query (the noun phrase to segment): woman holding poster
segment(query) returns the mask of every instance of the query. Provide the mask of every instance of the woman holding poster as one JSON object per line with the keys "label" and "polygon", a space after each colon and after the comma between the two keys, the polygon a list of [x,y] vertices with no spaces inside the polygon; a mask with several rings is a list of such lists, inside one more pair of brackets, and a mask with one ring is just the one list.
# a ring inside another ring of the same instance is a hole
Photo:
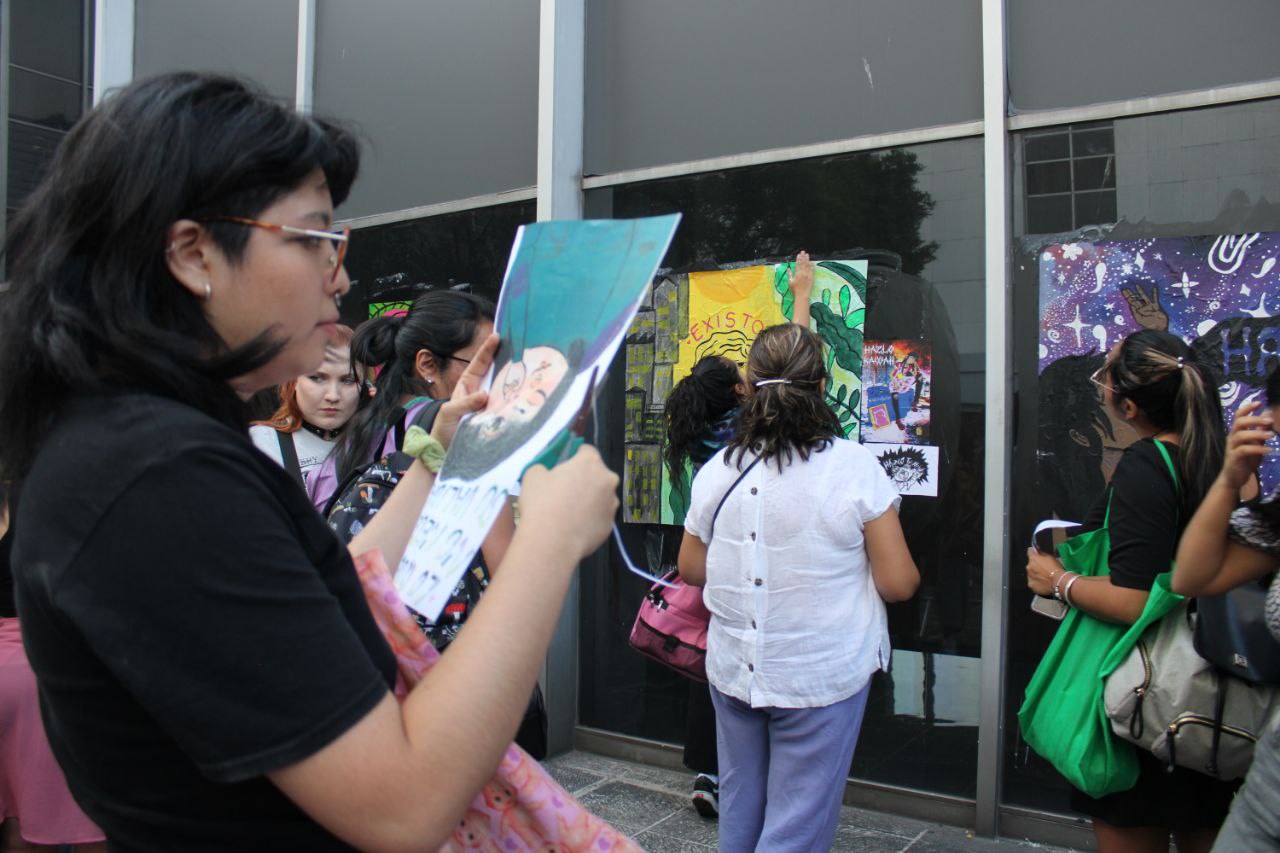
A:
{"label": "woman holding poster", "polygon": [[[141,80],[110,94],[67,134],[45,178],[13,220],[7,250],[9,280],[0,307],[0,477],[18,482],[13,567],[22,627],[53,750],[79,803],[116,848],[135,850],[240,850],[439,849],[459,832],[480,833],[469,810],[507,752],[541,666],[574,569],[610,532],[618,480],[588,447],[551,472],[536,466],[524,477],[523,520],[479,609],[425,680],[397,700],[397,654],[412,648],[402,633],[394,651],[376,623],[354,563],[369,571],[399,562],[458,420],[487,402],[480,388],[499,340],[491,335],[473,355],[408,473],[369,524],[343,549],[290,476],[253,447],[245,429],[245,398],[320,366],[339,317],[338,301],[351,285],[341,262],[350,233],[333,229],[334,207],[346,198],[359,167],[358,143],[346,129],[303,115],[232,78],[176,72]],[[592,849],[636,849],[613,831],[601,829]]]}
{"label": "woman holding poster", "polygon": [[734,439],[702,467],[694,481],[679,560],[680,575],[689,584],[705,586],[704,599],[711,614],[706,667],[716,716],[720,773],[720,850],[808,851],[829,849],[835,832],[842,796],[873,673],[887,666],[890,652],[885,602],[909,599],[920,577],[907,548],[897,516],[898,495],[874,456],[859,444],[840,437],[840,424],[824,400],[826,373],[820,338],[798,325],[766,328],[752,345],[747,367],[747,389]]}

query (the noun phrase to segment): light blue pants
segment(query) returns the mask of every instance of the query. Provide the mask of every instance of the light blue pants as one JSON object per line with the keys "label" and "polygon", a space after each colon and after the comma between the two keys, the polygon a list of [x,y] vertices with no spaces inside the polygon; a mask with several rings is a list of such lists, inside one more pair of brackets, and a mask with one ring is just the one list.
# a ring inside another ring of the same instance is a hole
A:
{"label": "light blue pants", "polygon": [[719,849],[728,853],[807,853],[830,850],[836,829],[843,794],[869,691],[870,683],[857,693],[832,705],[815,708],[754,708],[711,688],[716,717],[720,783]]}
{"label": "light blue pants", "polygon": [[1228,817],[1219,833],[1213,850],[1225,853],[1249,853],[1280,850],[1280,713],[1273,716],[1267,731],[1256,745],[1253,759],[1243,785],[1234,799]]}

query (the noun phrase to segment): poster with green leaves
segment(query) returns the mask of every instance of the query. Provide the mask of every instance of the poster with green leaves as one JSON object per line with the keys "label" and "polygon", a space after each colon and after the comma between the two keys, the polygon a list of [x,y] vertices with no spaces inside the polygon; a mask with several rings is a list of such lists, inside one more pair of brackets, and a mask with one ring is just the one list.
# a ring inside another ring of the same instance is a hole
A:
{"label": "poster with green leaves", "polygon": [[[791,321],[795,310],[788,282],[789,263],[749,265],[657,277],[626,339],[626,379],[624,490],[624,520],[633,523],[683,524],[692,472],[687,466],[673,478],[662,459],[667,435],[664,411],[668,394],[703,356],[722,355],[744,367],[755,335],[768,326]],[[867,261],[837,260],[817,261],[810,308],[811,326],[824,340],[829,377],[826,400],[839,419],[845,438],[859,439]]]}

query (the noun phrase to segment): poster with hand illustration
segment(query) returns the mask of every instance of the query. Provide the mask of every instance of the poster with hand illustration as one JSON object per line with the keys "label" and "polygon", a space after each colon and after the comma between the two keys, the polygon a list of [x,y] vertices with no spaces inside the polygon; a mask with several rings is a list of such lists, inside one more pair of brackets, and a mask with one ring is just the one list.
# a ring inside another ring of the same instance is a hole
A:
{"label": "poster with hand illustration", "polygon": [[462,420],[395,576],[397,589],[408,604],[433,619],[479,547],[524,470],[566,430],[584,401],[594,371],[598,389],[673,236],[679,214],[635,220],[542,222],[519,228],[496,309],[495,328],[503,340],[493,366],[487,408]]}
{"label": "poster with hand illustration", "polygon": [[[1061,518],[1077,518],[1103,487],[1114,458],[1134,438],[1107,413],[1098,390],[1088,381],[1111,347],[1127,335],[1144,328],[1166,330],[1190,343],[1197,362],[1215,378],[1228,427],[1240,403],[1264,399],[1263,386],[1268,372],[1280,364],[1280,233],[1246,234],[1058,244],[1044,247],[1039,254],[1040,325],[1039,338],[1040,407],[1039,418],[1039,477],[1050,509]],[[1264,492],[1280,486],[1280,460],[1274,454],[1264,462],[1260,471]]]}
{"label": "poster with hand illustration", "polygon": [[864,345],[863,369],[862,441],[868,443],[929,444],[931,374],[932,368],[929,343],[915,340],[881,341],[867,340]]}
{"label": "poster with hand illustration", "polygon": [[[787,281],[793,263],[753,264],[659,276],[627,335],[623,520],[632,523],[683,524],[688,501],[691,469],[673,480],[661,458],[666,440],[664,409],[668,393],[704,355],[723,355],[744,366],[755,335],[768,326],[791,321],[795,304]],[[859,433],[867,261],[834,259],[817,262],[810,307],[812,328],[823,338],[829,375],[827,401],[839,418],[844,435],[857,441]]]}

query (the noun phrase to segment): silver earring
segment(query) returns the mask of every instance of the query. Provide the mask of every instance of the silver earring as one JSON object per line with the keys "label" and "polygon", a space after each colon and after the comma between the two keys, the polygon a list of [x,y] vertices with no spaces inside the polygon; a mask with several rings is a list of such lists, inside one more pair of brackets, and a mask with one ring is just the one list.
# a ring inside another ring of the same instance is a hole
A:
{"label": "silver earring", "polygon": [[426,378],[425,381],[428,386],[429,386],[433,385],[434,381],[432,378]]}
{"label": "silver earring", "polygon": [[170,244],[166,250],[166,254],[170,254],[177,250],[177,245],[176,241]]}
{"label": "silver earring", "polygon": [[207,301],[211,299],[212,291],[210,280],[206,280],[203,282],[204,286],[205,300]]}

